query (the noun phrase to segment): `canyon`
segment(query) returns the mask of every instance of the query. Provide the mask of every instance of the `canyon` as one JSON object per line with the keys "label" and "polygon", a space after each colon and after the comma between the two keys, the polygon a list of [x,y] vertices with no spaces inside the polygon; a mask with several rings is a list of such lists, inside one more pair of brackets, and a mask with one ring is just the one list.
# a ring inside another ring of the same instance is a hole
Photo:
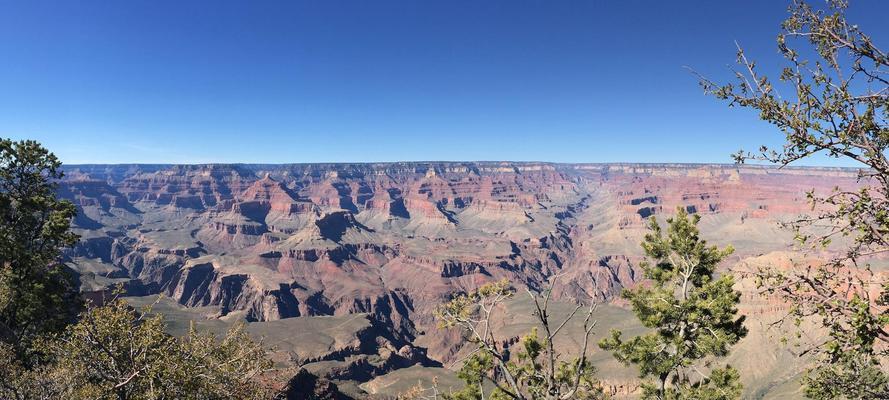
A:
{"label": "canyon", "polygon": [[[88,297],[99,298],[121,284],[137,306],[163,294],[162,311],[172,319],[171,330],[191,320],[208,329],[221,329],[235,321],[248,321],[252,331],[276,344],[275,361],[283,365],[301,365],[312,377],[294,377],[320,384],[320,379],[351,397],[392,395],[434,375],[457,386],[452,373],[463,351],[459,333],[437,329],[433,309],[456,293],[468,292],[487,282],[504,279],[537,292],[552,284],[556,308],[578,303],[602,302],[600,337],[611,327],[641,330],[619,298],[620,290],[642,281],[639,265],[644,260],[640,246],[650,216],[662,221],[680,207],[700,216],[703,236],[716,245],[732,245],[736,250],[723,267],[726,271],[739,265],[789,263],[800,254],[793,246],[793,234],[779,223],[811,211],[806,193],[859,185],[856,169],[687,164],[565,164],[534,162],[404,162],[356,164],[67,165],[58,193],[79,208],[74,227],[82,240],[65,254],[67,264],[78,274],[81,289]],[[757,356],[756,365],[741,365],[748,394],[754,397],[792,396],[802,361],[779,346],[765,326],[787,309],[779,302],[760,296],[752,283],[741,278],[737,286],[744,294],[741,312],[748,316],[751,333],[738,347]],[[594,359],[607,391],[618,396],[634,396],[639,382],[634,373],[615,362],[608,353],[596,349]],[[518,298],[508,304],[500,323],[503,340],[515,339],[530,327],[530,308]],[[572,342],[559,345],[570,352]]]}

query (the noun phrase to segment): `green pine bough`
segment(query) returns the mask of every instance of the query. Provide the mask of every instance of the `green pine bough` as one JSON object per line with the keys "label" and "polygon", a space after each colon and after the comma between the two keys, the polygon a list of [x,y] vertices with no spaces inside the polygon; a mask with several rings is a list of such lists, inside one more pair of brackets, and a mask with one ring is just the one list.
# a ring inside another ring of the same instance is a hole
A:
{"label": "green pine bough", "polygon": [[730,366],[708,369],[714,358],[726,356],[732,346],[745,336],[744,317],[736,315],[741,293],[733,289],[734,280],[731,274],[716,276],[715,271],[719,263],[734,250],[730,247],[720,249],[701,239],[697,225],[700,215],[688,215],[685,209],[679,208],[675,216],[668,218],[666,232],[653,217],[649,224],[650,229],[642,244],[645,254],[653,261],[641,264],[648,282],[622,292],[622,297],[630,302],[633,311],[645,327],[653,329],[650,333],[625,340],[620,331],[613,330],[610,336],[598,343],[602,349],[612,351],[615,358],[624,364],[638,367],[641,377],[648,380],[643,384],[643,397],[649,399],[738,399],[742,390],[739,373]]}

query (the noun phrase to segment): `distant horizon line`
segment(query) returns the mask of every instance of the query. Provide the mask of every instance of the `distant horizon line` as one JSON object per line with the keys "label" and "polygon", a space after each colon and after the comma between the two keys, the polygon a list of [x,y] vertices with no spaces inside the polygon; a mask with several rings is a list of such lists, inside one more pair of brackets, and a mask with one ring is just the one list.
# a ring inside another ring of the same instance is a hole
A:
{"label": "distant horizon line", "polygon": [[356,162],[274,162],[266,163],[244,162],[210,162],[188,163],[146,163],[142,162],[130,163],[63,163],[61,168],[108,166],[150,166],[154,167],[199,166],[316,166],[353,165],[357,166],[380,165],[454,165],[465,164],[488,165],[508,164],[567,166],[653,166],[702,167],[706,166],[723,167],[747,167],[767,169],[811,169],[834,170],[856,170],[867,169],[863,167],[803,165],[780,165],[768,163],[714,163],[703,162],[699,163],[689,162],[570,162],[489,160],[467,161],[449,161],[440,160],[436,161],[378,161]]}

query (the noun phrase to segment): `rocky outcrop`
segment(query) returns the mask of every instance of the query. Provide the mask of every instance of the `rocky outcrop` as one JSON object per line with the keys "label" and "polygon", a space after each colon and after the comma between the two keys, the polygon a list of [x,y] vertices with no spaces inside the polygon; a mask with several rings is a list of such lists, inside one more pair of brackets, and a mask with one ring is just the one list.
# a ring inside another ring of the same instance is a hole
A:
{"label": "rocky outcrop", "polygon": [[300,369],[287,383],[281,394],[277,398],[289,400],[351,400],[352,398],[340,392],[336,384],[327,379],[316,376],[304,369]]}
{"label": "rocky outcrop", "polygon": [[199,263],[184,267],[175,272],[165,286],[166,294],[181,304],[194,307],[201,306],[219,306],[221,316],[233,311],[245,311],[247,319],[251,321],[265,321],[302,316],[300,301],[295,296],[290,285],[282,284],[276,289],[262,288],[250,279],[248,274],[228,274],[218,271],[212,263]]}
{"label": "rocky outcrop", "polygon": [[[649,217],[664,218],[680,207],[702,216],[702,228],[719,243],[736,243],[738,259],[784,249],[783,238],[774,226],[777,219],[806,212],[805,191],[857,186],[855,171],[832,168],[787,168],[779,170],[754,166],[657,164],[565,164],[490,162],[252,165],[101,165],[65,166],[68,178],[60,184],[59,195],[73,201],[81,212],[74,225],[84,240],[64,254],[83,279],[96,281],[88,288],[102,294],[101,285],[123,283],[135,293],[164,293],[188,307],[215,307],[220,318],[237,312],[252,321],[275,321],[294,317],[367,313],[388,344],[373,340],[375,350],[342,348],[331,358],[314,363],[336,362],[329,376],[360,379],[418,361],[413,342],[435,327],[432,310],[454,293],[468,292],[487,282],[506,278],[518,286],[542,291],[555,280],[553,298],[568,302],[612,301],[624,287],[640,283],[641,241]],[[424,338],[430,357],[442,360],[454,357],[456,337]],[[619,394],[631,389],[626,383],[612,382],[607,390]]]}
{"label": "rocky outcrop", "polygon": [[[626,253],[579,251],[578,244],[599,237],[611,242],[614,229],[633,232],[643,229],[645,218],[671,213],[677,206],[702,215],[733,215],[737,224],[803,210],[804,190],[852,182],[855,173],[841,169],[773,169],[743,166],[658,164],[572,165],[537,163],[397,163],[393,164],[361,164],[137,166],[69,166],[60,193],[76,202],[88,219],[77,225],[90,234],[68,254],[112,264],[127,271],[129,276],[176,293],[184,305],[218,305],[227,310],[249,310],[257,318],[300,315],[311,306],[279,285],[300,287],[311,293],[324,292],[334,309],[369,309],[345,304],[367,302],[400,288],[413,295],[417,287],[390,287],[383,279],[387,263],[413,263],[435,271],[437,291],[460,290],[469,279],[475,282],[507,276],[536,287],[550,275],[566,272],[577,278],[562,294],[570,298],[612,296],[623,286],[636,282],[632,264]],[[185,267],[189,259],[222,253],[263,267],[263,287],[251,287],[252,272],[206,272],[203,267]],[[614,207],[599,219],[588,210],[603,201],[614,201]],[[372,281],[372,290],[346,294],[355,284]],[[316,279],[313,274],[336,276],[339,282]],[[407,276],[391,279],[406,284]]]}
{"label": "rocky outcrop", "polygon": [[599,383],[604,393],[611,398],[630,398],[637,396],[641,393],[641,383],[637,378],[632,380],[625,381],[617,380],[604,380]]}

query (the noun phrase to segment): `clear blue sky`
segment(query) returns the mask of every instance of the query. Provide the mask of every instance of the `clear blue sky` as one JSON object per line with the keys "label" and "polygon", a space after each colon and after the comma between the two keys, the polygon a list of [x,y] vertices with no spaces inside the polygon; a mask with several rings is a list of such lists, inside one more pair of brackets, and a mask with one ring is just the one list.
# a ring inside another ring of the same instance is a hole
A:
{"label": "clear blue sky", "polygon": [[[779,57],[773,43],[788,2],[779,0],[661,1],[414,1],[94,1],[60,2],[0,0],[0,136],[38,139],[68,163],[170,162],[175,163],[442,160],[534,160],[564,162],[730,162],[730,152],[780,140],[770,126],[757,121],[754,114],[727,107],[703,95],[684,64],[718,79],[728,77],[736,39],[767,67]],[[851,16],[880,43],[889,46],[889,0],[853,0]]]}

